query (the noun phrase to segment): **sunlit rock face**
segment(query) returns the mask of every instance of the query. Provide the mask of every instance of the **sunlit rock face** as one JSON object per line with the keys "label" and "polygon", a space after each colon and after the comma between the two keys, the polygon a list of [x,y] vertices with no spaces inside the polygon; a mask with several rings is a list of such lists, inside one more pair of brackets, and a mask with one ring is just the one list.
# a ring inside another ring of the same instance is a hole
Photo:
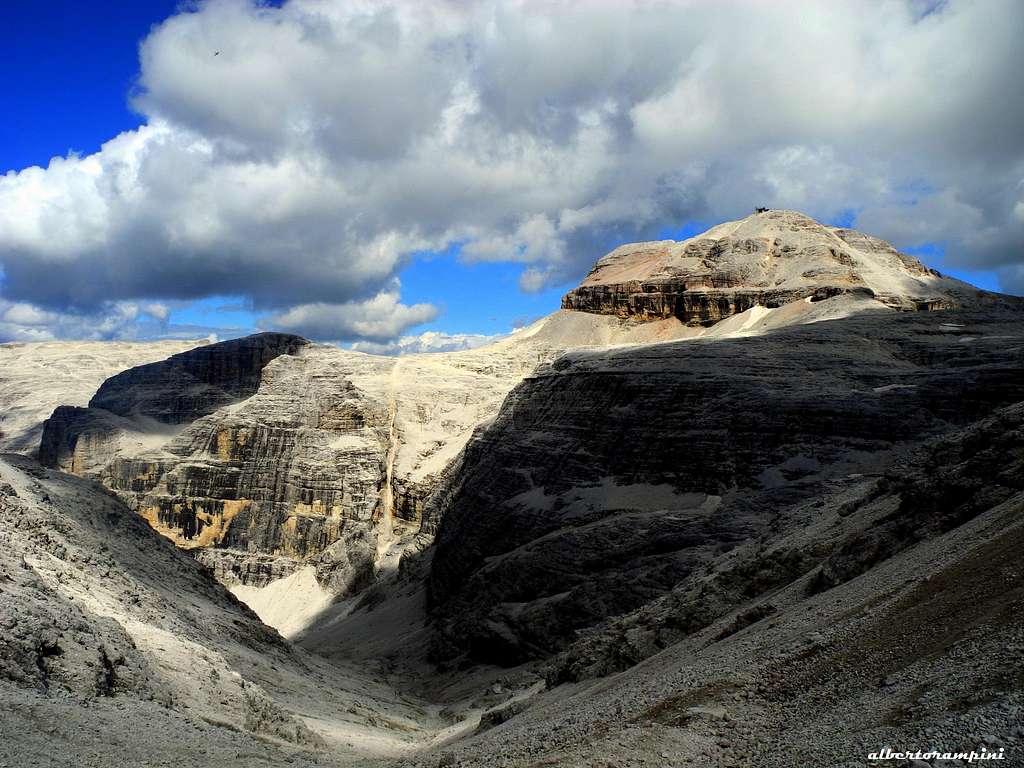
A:
{"label": "sunlit rock face", "polygon": [[181,356],[122,374],[104,384],[88,408],[58,407],[46,423],[40,453],[43,463],[72,473],[92,477],[114,490],[158,531],[211,567],[224,584],[260,588],[291,575],[301,567],[314,566],[320,587],[332,594],[344,594],[366,586],[379,569],[396,566],[402,551],[428,542],[434,525],[422,525],[423,504],[479,423],[493,416],[506,392],[541,360],[549,359],[563,348],[540,334],[527,345],[500,342],[493,350],[395,358],[364,355],[275,333],[205,347],[202,355]]}
{"label": "sunlit rock face", "polygon": [[[266,368],[260,389],[254,396],[195,421],[164,447],[176,459],[154,486],[137,494],[137,510],[158,530],[186,547],[208,547],[279,556],[297,561],[316,559],[324,580],[342,591],[371,577],[375,544],[371,530],[380,511],[380,490],[385,478],[389,420],[386,405],[364,395],[344,379],[344,371],[327,363],[314,349],[300,356],[282,356]],[[138,480],[129,472],[109,477],[111,486],[128,492]],[[248,570],[242,569],[240,580],[249,584]],[[131,468],[133,462],[116,462],[114,466]]]}
{"label": "sunlit rock face", "polygon": [[650,320],[674,317],[689,325],[708,326],[758,305],[772,309],[805,298],[815,302],[848,293],[863,295],[900,310],[929,310],[954,308],[984,301],[1013,301],[980,292],[965,283],[945,277],[881,240],[853,230],[825,226],[796,211],[763,212],[739,221],[723,223],[689,240],[649,242],[621,246],[600,260],[581,285],[566,295],[561,305],[566,309]]}
{"label": "sunlit rock face", "polygon": [[[87,409],[58,408],[45,427],[40,456],[44,463],[79,474],[93,476],[117,492],[158,531],[183,548],[215,548],[237,552],[234,565],[224,568],[224,558],[209,557],[210,564],[243,583],[265,583],[292,571],[289,561],[316,559],[324,580],[343,590],[372,576],[374,545],[370,531],[378,510],[385,469],[389,421],[386,405],[364,395],[303,339],[281,334],[262,334],[208,347],[118,375],[102,385]],[[256,555],[277,556],[270,565]],[[250,552],[255,562],[244,562]]]}

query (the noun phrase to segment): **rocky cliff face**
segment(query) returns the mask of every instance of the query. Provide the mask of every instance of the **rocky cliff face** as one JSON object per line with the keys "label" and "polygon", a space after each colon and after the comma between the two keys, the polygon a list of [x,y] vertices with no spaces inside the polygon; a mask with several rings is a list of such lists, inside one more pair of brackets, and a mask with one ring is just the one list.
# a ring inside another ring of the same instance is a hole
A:
{"label": "rocky cliff face", "polygon": [[298,336],[276,333],[261,333],[180,353],[165,360],[129,369],[106,380],[90,401],[89,406],[130,418],[145,417],[163,424],[179,424],[188,423],[221,407],[255,394],[261,382],[263,369],[273,360],[283,355],[292,355],[310,343]]}
{"label": "rocky cliff face", "polygon": [[[283,356],[266,368],[260,390],[250,398],[195,421],[163,447],[172,458],[154,472],[134,459],[113,462],[107,481],[116,491],[134,495],[136,509],[158,530],[185,547],[210,547],[279,556],[299,561],[315,560],[323,582],[343,591],[371,577],[375,544],[370,532],[379,509],[379,490],[384,481],[388,415],[383,405],[367,397],[345,381],[341,372],[312,356]],[[249,571],[243,568],[238,580],[249,584]]]}
{"label": "rocky cliff face", "polygon": [[174,355],[164,360],[132,368],[104,381],[85,409],[61,405],[45,423],[39,447],[40,461],[45,465],[81,474],[108,458],[116,451],[116,438],[123,431],[145,432],[171,434],[167,426],[188,423],[218,408],[254,394],[260,382],[263,368],[281,354],[292,354],[309,343],[300,337],[284,334],[266,333],[202,347]]}
{"label": "rocky cliff face", "polygon": [[[749,339],[696,340],[615,350],[571,352],[529,377],[509,396],[495,422],[468,445],[462,471],[443,510],[430,579],[430,591],[442,632],[436,655],[444,661],[464,656],[507,665],[549,655],[572,642],[578,631],[640,607],[690,579],[697,594],[711,586],[696,577],[723,553],[770,537],[782,511],[812,501],[830,505],[838,492],[884,472],[894,456],[916,444],[1024,399],[1024,347],[1017,312],[1002,315],[953,313],[860,316],[786,329]],[[776,579],[803,573],[828,553],[810,546],[776,565]]]}
{"label": "rocky cliff face", "polygon": [[670,592],[632,612],[611,619],[582,634],[548,667],[551,680],[576,680],[617,672],[717,623],[719,640],[793,607],[803,599],[818,595],[865,575],[869,581],[875,568],[924,542],[952,533],[976,518],[1024,496],[1024,403],[1015,403],[961,429],[951,429],[919,442],[910,440],[911,450],[895,451],[872,472],[833,480],[811,499],[779,504],[764,535],[715,558],[675,586]]}
{"label": "rocky cliff face", "polygon": [[[192,550],[226,585],[260,590],[307,568],[314,569],[318,585],[330,596],[362,589],[378,571],[396,566],[403,550],[427,545],[438,521],[424,518],[425,503],[443,477],[455,471],[461,450],[476,427],[495,415],[504,396],[524,375],[570,346],[598,344],[650,335],[650,327],[606,317],[565,312],[486,348],[465,352],[392,358],[363,355],[274,333],[215,345],[118,375],[102,386],[88,407],[58,407],[46,424],[39,455],[45,464],[102,481],[174,543]],[[245,598],[259,609],[259,595],[247,589]]]}
{"label": "rocky cliff face", "polygon": [[883,241],[853,230],[825,226],[795,211],[767,211],[736,222],[727,222],[684,242],[665,241],[623,245],[600,260],[581,285],[563,297],[562,308],[648,320],[675,317],[687,325],[707,326],[756,306],[774,308],[805,298],[816,301],[847,293],[869,296],[892,308],[904,310],[934,310],[976,305],[984,301],[1003,302],[1013,300],[987,295],[962,282],[946,278]]}
{"label": "rocky cliff face", "polygon": [[261,584],[288,575],[299,561],[314,561],[324,582],[341,591],[365,581],[372,573],[375,544],[371,531],[380,509],[379,493],[384,478],[389,419],[386,404],[368,397],[345,380],[344,371],[315,353],[302,355],[309,342],[282,334],[263,334],[209,347],[119,375],[102,386],[87,409],[59,408],[46,424],[39,457],[46,464],[102,480],[160,532],[184,548],[229,550],[234,555],[201,557],[229,583]]}
{"label": "rocky cliff face", "polygon": [[[540,334],[527,346],[498,344],[498,350],[394,359],[353,353],[276,333],[211,346],[116,376],[102,386],[87,408],[59,407],[46,423],[39,456],[47,465],[102,481],[167,538],[193,551],[227,586],[262,589],[303,569],[313,567],[320,590],[337,596],[366,587],[378,570],[396,565],[402,551],[421,533],[423,503],[477,425],[494,414],[507,391],[542,359],[548,359],[563,348]],[[258,608],[259,596],[247,590],[246,596]]]}

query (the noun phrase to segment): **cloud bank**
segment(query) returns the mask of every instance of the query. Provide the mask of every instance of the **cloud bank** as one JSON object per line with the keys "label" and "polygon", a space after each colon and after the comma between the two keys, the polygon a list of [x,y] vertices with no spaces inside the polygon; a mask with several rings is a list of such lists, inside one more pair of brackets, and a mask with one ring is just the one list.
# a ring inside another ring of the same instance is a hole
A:
{"label": "cloud bank", "polygon": [[291,0],[276,8],[235,0],[211,0],[163,21],[142,43],[136,105],[147,124],[113,138],[95,154],[54,158],[49,164],[0,175],[0,247],[7,335],[33,328],[68,335],[77,317],[84,333],[99,333],[138,302],[158,321],[163,303],[220,294],[246,297],[270,326],[327,339],[386,343],[437,314],[430,305],[403,305],[395,280],[413,253],[463,242],[462,259],[523,262],[521,289],[531,291],[579,277],[608,246],[693,220],[713,221],[746,215],[756,205],[797,208],[821,218],[852,214],[854,225],[907,247],[939,242],[949,265],[997,271],[1005,290],[1024,291],[1024,57],[1024,5],[1014,0],[927,3],[884,0],[701,3],[628,0],[612,3],[498,1],[469,3]]}
{"label": "cloud bank", "polygon": [[436,318],[438,313],[434,306],[427,304],[407,306],[400,303],[397,284],[392,290],[380,293],[367,301],[355,301],[341,304],[320,302],[295,306],[282,313],[270,316],[264,322],[266,327],[295,333],[314,339],[333,341],[343,341],[355,339],[381,343],[394,339],[406,328],[428,322]]}
{"label": "cloud bank", "polygon": [[407,354],[462,351],[477,348],[506,337],[507,334],[488,335],[484,334],[452,334],[434,331],[427,331],[417,335],[408,335],[386,343],[379,342],[359,341],[352,344],[351,349],[371,354],[386,355],[403,355]]}

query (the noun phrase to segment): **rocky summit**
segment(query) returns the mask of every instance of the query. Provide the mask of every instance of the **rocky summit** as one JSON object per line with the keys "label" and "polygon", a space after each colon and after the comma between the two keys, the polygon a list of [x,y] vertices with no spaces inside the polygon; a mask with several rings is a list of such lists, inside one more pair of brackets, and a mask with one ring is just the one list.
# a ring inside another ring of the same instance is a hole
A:
{"label": "rocky summit", "polygon": [[[87,355],[63,402],[52,392],[26,407],[38,360],[62,357],[60,344],[36,352],[2,348],[2,424],[17,424],[20,455],[0,460],[0,757],[48,765],[48,741],[62,739],[81,764],[109,765],[113,748],[85,734],[115,733],[126,765],[152,765],[173,732],[181,755],[194,765],[277,763],[395,766],[859,765],[884,745],[1024,752],[1024,583],[1019,565],[1024,519],[1024,302],[948,278],[874,237],[786,211],[764,211],[686,240],[624,245],[605,256],[555,313],[481,349],[382,358],[271,332],[220,343],[139,349],[139,362]],[[40,425],[41,402],[57,406]]]}
{"label": "rocky summit", "polygon": [[776,308],[800,299],[818,301],[844,294],[862,295],[899,310],[949,309],[988,303],[1005,303],[1007,299],[943,275],[883,241],[854,230],[825,226],[796,211],[769,210],[738,221],[724,223],[683,242],[663,241],[624,245],[600,259],[581,285],[563,297],[562,308],[648,320],[673,317],[688,325],[707,326],[756,306]]}

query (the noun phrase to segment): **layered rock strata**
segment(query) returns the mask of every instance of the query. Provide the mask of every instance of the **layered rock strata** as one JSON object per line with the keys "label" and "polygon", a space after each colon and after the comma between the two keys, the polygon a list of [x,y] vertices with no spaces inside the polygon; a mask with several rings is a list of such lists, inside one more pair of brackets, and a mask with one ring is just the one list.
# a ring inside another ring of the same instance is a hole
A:
{"label": "layered rock strata", "polygon": [[[445,499],[430,578],[430,592],[440,626],[438,660],[472,659],[509,664],[546,656],[571,644],[579,631],[644,605],[690,578],[698,594],[711,587],[696,577],[726,551],[771,537],[780,511],[883,472],[895,456],[922,441],[1024,399],[1024,340],[1017,311],[1000,314],[941,313],[861,316],[790,328],[747,339],[697,340],[615,350],[571,352],[537,371],[512,392],[494,423],[468,445],[460,475]],[[828,554],[809,548],[803,560],[778,567],[791,578]]]}
{"label": "layered rock strata", "polygon": [[[309,342],[280,335],[263,335],[205,348],[202,358],[181,358],[122,375],[103,386],[88,409],[58,409],[45,428],[40,458],[53,466],[96,477],[118,493],[158,531],[185,548],[226,550],[230,553],[204,558],[227,583],[264,584],[292,573],[298,561],[315,561],[323,581],[342,591],[372,576],[375,545],[371,531],[379,506],[379,491],[384,479],[388,416],[386,406],[346,383],[343,371],[303,352]],[[193,386],[177,391],[173,383],[184,378]],[[178,425],[169,431],[158,419]],[[97,403],[118,409],[118,415]],[[118,391],[128,392],[119,403]]]}
{"label": "layered rock strata", "polygon": [[[396,567],[403,553],[427,546],[469,474],[462,469],[467,441],[495,417],[504,397],[523,377],[570,349],[758,335],[796,324],[903,308],[1013,304],[1012,298],[992,296],[940,276],[882,242],[856,232],[825,227],[794,212],[770,212],[720,226],[688,242],[625,246],[601,260],[581,287],[566,298],[567,308],[484,348],[462,352],[389,358],[355,353],[281,334],[266,334],[204,348],[119,374],[102,385],[88,408],[58,408],[47,423],[39,453],[45,464],[101,480],[164,535],[194,552],[225,584],[249,588],[246,599],[259,610],[257,591],[288,579],[306,582],[311,569],[320,588],[338,596],[364,588],[378,572]],[[742,540],[752,528],[708,516],[714,499],[664,496],[671,481],[652,471],[641,484],[614,478],[607,492],[617,496],[646,495],[646,485],[657,485],[652,498],[690,510],[665,531],[669,547],[681,537]],[[649,585],[652,595],[693,568],[697,560],[678,559]],[[718,464],[691,468],[712,478]],[[693,400],[696,390],[681,394],[681,404]]]}
{"label": "layered rock strata", "polygon": [[364,355],[280,335],[258,337],[209,346],[199,355],[176,358],[116,377],[102,387],[88,408],[58,408],[46,423],[40,454],[45,464],[102,481],[159,531],[180,546],[192,550],[226,585],[262,588],[311,565],[323,590],[338,595],[363,588],[380,567],[391,567],[420,532],[423,503],[477,425],[494,414],[507,391],[542,359],[548,359],[562,349],[541,333],[526,347],[497,345],[498,352],[478,351],[401,359]]}
{"label": "layered rock strata", "polygon": [[674,317],[689,325],[708,326],[758,305],[773,308],[802,299],[818,301],[846,293],[863,294],[893,308],[903,310],[934,310],[976,305],[980,302],[1013,302],[1010,298],[980,292],[965,283],[945,277],[881,240],[853,230],[827,227],[795,211],[767,211],[739,221],[723,223],[700,235],[681,242],[663,241],[624,245],[601,259],[580,286],[563,297],[562,308],[650,320]]}

